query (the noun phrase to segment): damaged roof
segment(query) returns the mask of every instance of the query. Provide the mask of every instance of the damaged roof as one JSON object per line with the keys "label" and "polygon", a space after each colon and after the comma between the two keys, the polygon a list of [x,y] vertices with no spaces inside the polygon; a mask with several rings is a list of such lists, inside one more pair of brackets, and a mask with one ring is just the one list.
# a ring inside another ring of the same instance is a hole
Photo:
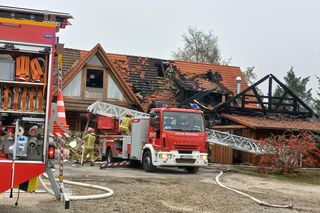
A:
{"label": "damaged roof", "polygon": [[[190,62],[166,60],[162,59],[136,56],[120,54],[106,53],[108,59],[112,68],[118,72],[127,85],[136,96],[145,112],[152,101],[161,100],[167,105],[174,107],[180,104],[177,99],[179,91],[176,85],[180,85],[183,89],[197,91],[210,90],[224,94],[236,94],[236,77],[240,76],[244,79],[239,67],[219,65],[195,63]],[[88,51],[64,48],[62,53],[63,55],[63,70],[64,78],[71,78],[70,71],[78,68],[78,64],[82,63],[92,51]],[[241,89],[248,88],[245,79],[241,84]],[[68,83],[71,79],[66,79]],[[168,68],[171,68],[172,74]]]}
{"label": "damaged roof", "polygon": [[282,118],[263,116],[248,116],[232,114],[224,114],[224,113],[220,115],[222,117],[229,120],[248,127],[255,129],[273,129],[299,131],[304,131],[302,130],[308,131],[319,132],[320,130],[320,122],[306,119],[286,118],[280,117]]}
{"label": "damaged roof", "polygon": [[[227,90],[232,93],[236,95],[236,78],[240,76],[242,80],[241,83],[241,90],[247,88],[248,86],[241,71],[239,67],[213,64],[207,64],[191,62],[179,61],[173,61],[172,63],[174,64],[179,72],[180,76],[184,76],[185,80],[194,79],[198,79],[198,85],[201,85],[201,87],[205,88],[221,90]],[[218,81],[221,85],[216,85]],[[212,76],[212,80],[210,79]]]}
{"label": "damaged roof", "polygon": [[108,53],[107,55],[113,66],[121,75],[122,77],[127,83],[131,89],[137,96],[144,106],[145,112],[152,101],[161,100],[169,106],[175,107],[178,104],[176,99],[177,95],[177,88],[175,83],[172,78],[166,78],[162,76],[159,72],[162,63],[161,59],[141,57],[135,56],[118,54],[114,54]]}

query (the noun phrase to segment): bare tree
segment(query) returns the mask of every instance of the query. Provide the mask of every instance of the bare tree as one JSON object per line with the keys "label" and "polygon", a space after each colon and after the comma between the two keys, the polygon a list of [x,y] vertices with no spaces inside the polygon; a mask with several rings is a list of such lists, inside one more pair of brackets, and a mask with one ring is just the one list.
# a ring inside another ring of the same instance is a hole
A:
{"label": "bare tree", "polygon": [[254,72],[255,67],[253,66],[249,67],[247,67],[247,69],[243,72],[244,76],[245,79],[248,84],[250,85],[256,80],[257,76]]}
{"label": "bare tree", "polygon": [[226,64],[230,63],[230,59],[222,61],[221,56],[220,50],[218,46],[218,37],[213,35],[211,31],[209,33],[205,33],[194,28],[189,27],[188,32],[182,35],[184,43],[184,47],[182,49],[180,48],[175,52],[172,53],[172,57],[177,60],[181,60],[195,62],[203,63],[222,64]]}

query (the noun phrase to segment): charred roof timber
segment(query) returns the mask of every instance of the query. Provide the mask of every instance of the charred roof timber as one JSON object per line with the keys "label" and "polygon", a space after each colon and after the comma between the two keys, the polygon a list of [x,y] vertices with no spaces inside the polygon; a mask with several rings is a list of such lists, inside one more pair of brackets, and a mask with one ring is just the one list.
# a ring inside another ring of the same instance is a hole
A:
{"label": "charred roof timber", "polygon": [[[229,113],[250,115],[259,115],[276,114],[287,115],[302,118],[309,118],[313,116],[318,117],[308,105],[298,97],[292,91],[273,75],[269,74],[252,85],[239,93],[224,103],[216,106],[210,113],[213,114],[224,112]],[[258,93],[257,86],[266,81],[268,81],[269,88],[268,89],[268,95],[262,95]],[[272,87],[274,81],[284,91],[282,97],[274,97],[272,93],[273,89]]]}
{"label": "charred roof timber", "polygon": [[223,80],[221,74],[217,72],[212,72],[214,71],[210,70],[206,73],[207,78],[213,82],[215,83],[220,82]]}

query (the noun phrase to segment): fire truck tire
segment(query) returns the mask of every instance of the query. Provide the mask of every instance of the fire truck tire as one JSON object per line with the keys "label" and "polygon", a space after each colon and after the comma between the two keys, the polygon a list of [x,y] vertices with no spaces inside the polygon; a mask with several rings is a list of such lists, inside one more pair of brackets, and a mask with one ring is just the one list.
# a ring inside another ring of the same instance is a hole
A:
{"label": "fire truck tire", "polygon": [[112,151],[111,149],[107,149],[106,156],[106,160],[108,163],[112,163],[113,162],[113,158]]}
{"label": "fire truck tire", "polygon": [[147,152],[144,152],[142,161],[142,165],[143,169],[147,172],[152,172],[154,171],[156,167],[153,165],[152,160],[152,156],[150,151],[145,151]]}
{"label": "fire truck tire", "polygon": [[186,171],[189,173],[197,173],[199,171],[199,167],[186,167]]}

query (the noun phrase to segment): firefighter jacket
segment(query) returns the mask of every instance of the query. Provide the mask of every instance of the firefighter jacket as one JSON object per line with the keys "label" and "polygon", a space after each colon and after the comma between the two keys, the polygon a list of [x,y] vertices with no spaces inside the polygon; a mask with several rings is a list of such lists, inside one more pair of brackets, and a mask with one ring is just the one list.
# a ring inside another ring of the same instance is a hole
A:
{"label": "firefighter jacket", "polygon": [[131,128],[131,120],[133,120],[129,117],[124,117],[122,120],[121,125],[120,123],[120,127],[125,128],[130,130]]}
{"label": "firefighter jacket", "polygon": [[94,149],[94,145],[96,138],[95,134],[89,133],[85,136],[84,140],[85,138],[85,149],[89,149],[88,150],[92,149],[92,150]]}

